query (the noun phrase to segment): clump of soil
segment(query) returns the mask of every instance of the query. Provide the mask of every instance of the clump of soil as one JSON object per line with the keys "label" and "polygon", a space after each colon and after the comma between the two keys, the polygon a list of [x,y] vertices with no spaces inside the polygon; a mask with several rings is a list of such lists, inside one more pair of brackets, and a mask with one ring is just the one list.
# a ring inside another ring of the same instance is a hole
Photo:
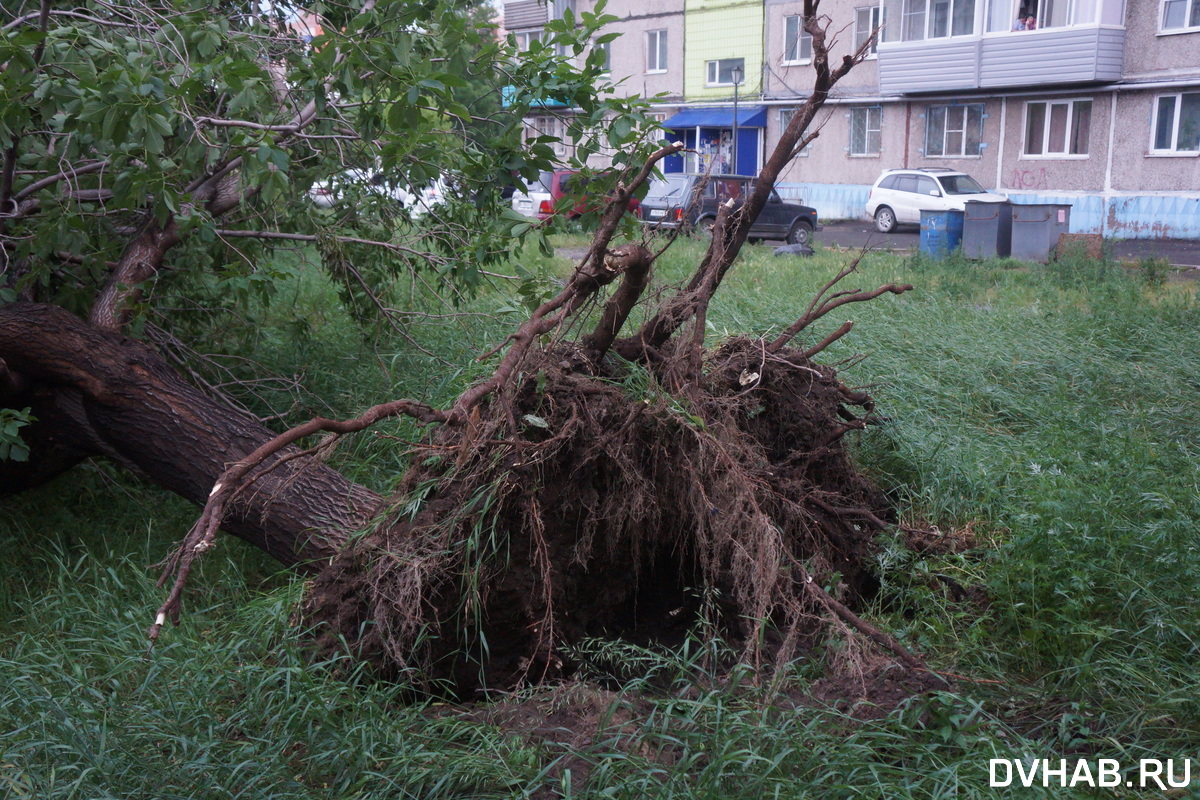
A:
{"label": "clump of soil", "polygon": [[669,641],[679,637],[702,615],[744,647],[744,657],[757,664],[765,658],[766,627],[780,631],[774,654],[784,658],[830,619],[803,588],[806,581],[837,585],[841,600],[850,602],[874,589],[867,563],[873,534],[891,520],[882,494],[855,469],[842,444],[842,435],[865,424],[850,408],[871,409],[870,398],[843,385],[832,368],[815,363],[795,348],[770,353],[761,340],[739,337],[708,353],[698,385],[683,385],[664,370],[653,371],[615,359],[594,368],[575,349],[548,349],[527,358],[522,376],[487,402],[466,425],[443,428],[420,453],[378,525],[346,550],[313,582],[304,610],[327,648],[345,643],[387,675],[405,674],[422,685],[460,697],[569,675],[575,666],[565,652],[575,643],[594,636]]}
{"label": "clump of soil", "polygon": [[824,704],[857,720],[875,720],[885,718],[911,697],[937,690],[945,690],[950,686],[945,679],[929,671],[910,670],[894,662],[878,657],[864,659],[858,669],[829,675],[816,681],[797,699],[799,703],[810,702]]}

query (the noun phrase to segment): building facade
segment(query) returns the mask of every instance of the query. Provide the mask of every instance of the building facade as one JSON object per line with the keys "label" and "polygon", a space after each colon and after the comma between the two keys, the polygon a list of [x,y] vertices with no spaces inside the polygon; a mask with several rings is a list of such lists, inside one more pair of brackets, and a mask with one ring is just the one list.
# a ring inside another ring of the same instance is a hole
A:
{"label": "building facade", "polygon": [[[838,84],[815,124],[819,135],[782,175],[781,193],[813,204],[824,218],[861,218],[869,189],[884,168],[931,166],[960,169],[1018,202],[1071,203],[1072,230],[1126,238],[1200,238],[1200,0],[843,0],[825,0],[819,12],[827,18],[832,62],[865,46],[869,55]],[[624,34],[611,45],[613,73],[628,93],[654,97],[664,125],[693,152],[666,165],[668,170],[725,169],[755,175],[793,112],[812,89],[811,41],[803,31],[802,2],[788,0],[675,0],[649,13],[629,0],[618,0],[606,8],[622,20],[612,27]],[[555,10],[528,0],[506,5],[506,28],[519,17],[508,12],[535,6],[550,14]]]}

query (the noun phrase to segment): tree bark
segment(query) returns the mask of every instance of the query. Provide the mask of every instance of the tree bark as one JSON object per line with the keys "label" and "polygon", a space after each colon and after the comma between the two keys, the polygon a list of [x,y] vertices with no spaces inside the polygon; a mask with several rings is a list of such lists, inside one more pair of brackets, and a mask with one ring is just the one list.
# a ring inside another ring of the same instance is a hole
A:
{"label": "tree bark", "polygon": [[[7,377],[0,384],[0,401],[6,406],[31,406],[38,420],[24,430],[33,449],[29,463],[0,462],[0,495],[12,493],[45,480],[92,454],[110,457],[176,494],[202,505],[224,469],[274,437],[275,433],[244,413],[220,405],[181,379],[152,348],[119,334],[98,330],[56,306],[17,302],[0,307],[0,359]],[[287,460],[299,450],[289,447],[265,465],[286,461],[262,476],[231,504],[223,529],[260,548],[284,564],[313,572],[337,552],[352,532],[367,525],[381,502],[380,496],[310,458]]]}

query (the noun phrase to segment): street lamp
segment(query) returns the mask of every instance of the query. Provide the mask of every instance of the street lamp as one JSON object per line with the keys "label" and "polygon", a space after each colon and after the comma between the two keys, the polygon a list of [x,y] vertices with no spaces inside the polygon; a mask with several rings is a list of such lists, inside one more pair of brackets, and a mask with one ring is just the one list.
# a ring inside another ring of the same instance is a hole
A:
{"label": "street lamp", "polygon": [[738,121],[738,110],[739,86],[743,77],[743,68],[740,66],[734,66],[731,70],[731,75],[734,85],[734,98],[733,115],[732,138],[732,165],[731,174],[738,174],[738,134],[739,130]]}

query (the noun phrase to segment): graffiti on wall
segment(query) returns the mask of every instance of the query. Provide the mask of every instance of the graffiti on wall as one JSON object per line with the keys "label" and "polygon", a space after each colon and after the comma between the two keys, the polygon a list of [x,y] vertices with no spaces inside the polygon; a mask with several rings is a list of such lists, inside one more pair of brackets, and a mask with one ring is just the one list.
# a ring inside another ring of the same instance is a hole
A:
{"label": "graffiti on wall", "polygon": [[1048,173],[1045,167],[1018,169],[1012,170],[1005,188],[1021,190],[1046,190],[1050,189]]}

